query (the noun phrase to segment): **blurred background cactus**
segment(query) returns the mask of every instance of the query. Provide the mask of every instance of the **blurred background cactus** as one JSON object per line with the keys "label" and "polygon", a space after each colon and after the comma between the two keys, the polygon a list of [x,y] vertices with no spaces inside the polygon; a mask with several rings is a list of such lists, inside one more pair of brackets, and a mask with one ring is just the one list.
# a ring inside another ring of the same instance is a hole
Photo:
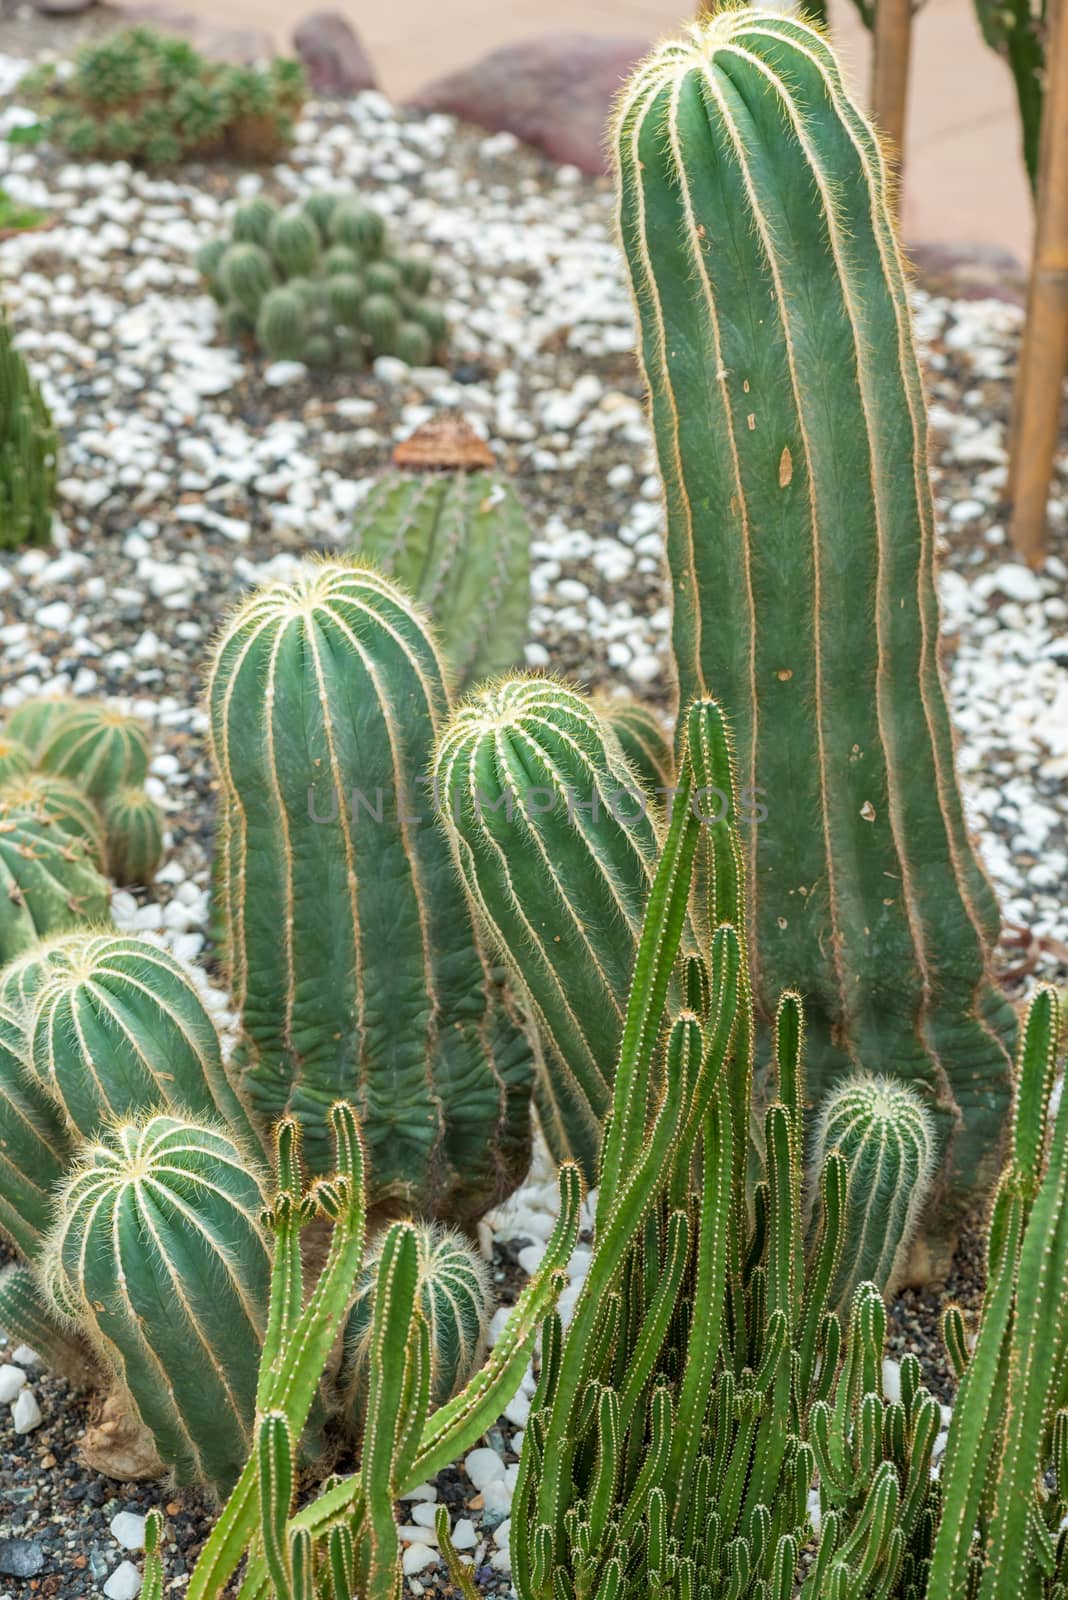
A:
{"label": "blurred background cactus", "polygon": [[529,626],[531,529],[514,487],[494,469],[493,452],[463,419],[446,417],[427,422],[394,450],[394,469],[378,480],[357,509],[349,545],[353,555],[383,571],[426,607],[452,670],[452,687],[459,695],[482,681],[512,669],[521,663]]}
{"label": "blurred background cactus", "polygon": [[264,71],[209,61],[186,42],[138,26],[82,48],[68,76],[47,65],[24,81],[23,90],[41,113],[40,134],[77,158],[125,160],[153,167],[171,166],[183,160],[228,155],[255,161],[274,160],[288,144],[305,96],[304,71],[296,61],[277,59]]}
{"label": "blurred background cactus", "polygon": [[50,413],[22,357],[14,347],[6,316],[0,311],[0,547],[13,548],[25,544],[43,545],[50,542],[56,491],[58,444]]}
{"label": "blurred background cactus", "polygon": [[233,342],[256,345],[269,359],[299,360],[308,366],[360,370],[378,355],[394,355],[414,366],[427,366],[444,354],[448,326],[440,306],[425,297],[432,276],[426,259],[397,252],[378,213],[351,194],[318,193],[279,210],[261,196],[237,205],[229,240],[211,240],[198,253],[198,266],[212,295],[221,306],[224,331]]}
{"label": "blurred background cactus", "polygon": [[759,790],[767,820],[745,830],[754,981],[764,1058],[779,992],[796,985],[805,996],[809,1036],[809,1087],[816,1103],[857,1068],[903,1077],[924,1097],[938,1134],[940,1202],[927,1235],[933,1275],[947,1269],[957,1221],[994,1181],[1009,1098],[1014,1013],[988,971],[1000,914],[964,822],[938,654],[938,616],[924,402],[883,157],[874,134],[846,94],[835,57],[824,37],[793,18],[739,9],[722,12],[697,34],[656,51],[630,81],[614,127],[622,238],[641,323],[641,348],[666,496],[675,657],[682,702],[708,691],[732,708],[742,790]]}

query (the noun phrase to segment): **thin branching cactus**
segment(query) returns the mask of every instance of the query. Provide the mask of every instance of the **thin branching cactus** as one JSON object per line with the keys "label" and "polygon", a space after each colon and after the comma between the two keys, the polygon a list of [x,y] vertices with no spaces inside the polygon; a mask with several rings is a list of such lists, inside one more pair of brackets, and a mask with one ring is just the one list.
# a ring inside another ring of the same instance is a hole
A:
{"label": "thin branching cactus", "polygon": [[722,699],[734,718],[741,790],[757,788],[768,818],[745,833],[754,984],[765,1042],[781,991],[795,985],[806,997],[809,1090],[817,1103],[840,1077],[858,1069],[899,1075],[926,1088],[942,1146],[945,1228],[993,1184],[1009,1097],[1013,1012],[988,977],[987,954],[1000,926],[996,904],[965,829],[939,665],[933,504],[928,480],[925,409],[883,159],[873,132],[846,93],[833,51],[820,33],[788,14],[728,7],[656,50],[625,88],[614,130],[621,235],[640,320],[640,345],[666,498],[675,654],[682,704],[705,691]]}

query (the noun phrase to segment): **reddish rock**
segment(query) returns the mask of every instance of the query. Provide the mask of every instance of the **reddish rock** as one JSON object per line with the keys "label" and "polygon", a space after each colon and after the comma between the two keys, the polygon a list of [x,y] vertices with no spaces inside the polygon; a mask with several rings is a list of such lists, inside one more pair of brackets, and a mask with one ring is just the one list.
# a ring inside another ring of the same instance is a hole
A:
{"label": "reddish rock", "polygon": [[321,11],[310,15],[300,22],[293,35],[294,50],[305,66],[312,90],[321,97],[344,98],[362,91],[379,87],[375,71],[360,39],[346,18],[339,12]]}
{"label": "reddish rock", "polygon": [[576,34],[550,35],[499,48],[460,71],[430,83],[410,101],[414,106],[453,114],[494,131],[509,131],[560,163],[571,163],[590,174],[606,171],[605,125],[615,97],[634,66],[649,51],[649,42],[631,37]]}
{"label": "reddish rock", "polygon": [[244,65],[272,59],[277,53],[272,37],[268,32],[250,28],[237,28],[221,25],[167,3],[156,3],[152,0],[131,0],[131,3],[112,4],[107,7],[122,25],[146,27],[185,39],[207,58],[236,65]]}

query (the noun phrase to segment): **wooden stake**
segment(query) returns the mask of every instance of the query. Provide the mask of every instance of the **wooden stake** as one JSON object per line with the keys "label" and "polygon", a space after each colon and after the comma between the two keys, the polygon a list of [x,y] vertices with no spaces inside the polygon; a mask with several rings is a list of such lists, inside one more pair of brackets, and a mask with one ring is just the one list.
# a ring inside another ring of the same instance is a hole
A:
{"label": "wooden stake", "polygon": [[1035,235],[1025,328],[1020,357],[1010,442],[1009,497],[1012,505],[1011,538],[1017,553],[1033,567],[1041,564],[1046,552],[1047,506],[1058,437],[1065,366],[1068,355],[1068,25],[1064,0],[1052,9],[1037,191]]}
{"label": "wooden stake", "polygon": [[874,6],[871,108],[877,126],[888,143],[891,166],[897,178],[897,195],[899,204],[900,182],[904,157],[912,23],[912,0],[875,0]]}

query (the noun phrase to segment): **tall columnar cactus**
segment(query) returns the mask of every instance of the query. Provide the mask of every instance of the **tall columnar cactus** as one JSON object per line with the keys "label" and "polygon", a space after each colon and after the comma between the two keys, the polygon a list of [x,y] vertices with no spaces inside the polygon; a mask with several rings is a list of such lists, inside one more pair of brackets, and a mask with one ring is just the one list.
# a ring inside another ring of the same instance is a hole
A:
{"label": "tall columnar cactus", "polygon": [[[413,1225],[417,1264],[416,1303],[428,1328],[431,1365],[430,1400],[435,1407],[443,1405],[471,1376],[482,1354],[494,1302],[487,1269],[475,1249],[460,1234],[434,1223]],[[378,1234],[367,1254],[345,1329],[339,1388],[347,1412],[363,1411],[367,1394],[373,1325],[375,1288],[386,1235]]]}
{"label": "tall columnar cactus", "polygon": [[441,738],[434,764],[435,795],[454,842],[459,868],[495,945],[525,993],[538,1025],[542,1057],[536,1091],[541,1122],[554,1155],[574,1155],[591,1183],[595,1182],[602,1120],[608,1108],[640,927],[658,850],[657,815],[588,699],[563,683],[542,677],[517,676],[485,689],[458,708]]}
{"label": "tall columnar cactus", "polygon": [[827,1094],[816,1120],[811,1155],[811,1170],[817,1178],[832,1150],[842,1155],[847,1175],[847,1220],[837,1278],[830,1292],[831,1304],[847,1308],[858,1283],[871,1280],[887,1293],[893,1293],[900,1280],[907,1252],[929,1195],[938,1157],[933,1121],[919,1095],[907,1085],[891,1078],[860,1074],[843,1080]]}
{"label": "tall columnar cactus", "polygon": [[144,724],[114,707],[90,701],[73,701],[62,713],[46,721],[36,753],[36,763],[45,770],[74,780],[95,800],[103,801],[124,785],[142,785],[148,772],[149,738]]}
{"label": "tall columnar cactus", "polygon": [[202,1482],[224,1493],[233,1485],[251,1448],[260,1351],[266,1327],[270,1257],[261,1219],[264,1199],[260,1184],[238,1147],[217,1130],[160,1115],[110,1128],[86,1152],[57,1200],[57,1221],[43,1270],[51,1298],[89,1338],[106,1370],[119,1380],[177,1482]]}
{"label": "tall columnar cactus", "polygon": [[356,1105],[368,1147],[372,1201],[459,1220],[476,1218],[519,1181],[528,1158],[531,1051],[482,948],[431,799],[420,791],[447,708],[442,667],[420,611],[383,577],[348,563],[326,563],[304,582],[260,590],[237,612],[218,645],[208,686],[212,749],[221,784],[219,883],[233,989],[247,1036],[246,1090],[252,1107],[267,1121],[290,1112],[303,1127],[305,1156],[316,1171],[330,1158],[326,1113],[340,1094]]}
{"label": "tall columnar cactus", "polygon": [[60,1107],[70,1127],[85,1138],[97,1137],[103,1124],[163,1108],[227,1127],[255,1159],[262,1151],[245,1110],[224,1070],[217,1031],[185,969],[172,955],[139,937],[91,935],[80,946],[64,950],[64,963],[45,978],[36,995],[28,1034],[29,1056],[35,1076]]}
{"label": "tall columnar cactus", "polygon": [[[349,544],[354,554],[394,579],[427,607],[454,673],[458,692],[518,666],[527,637],[530,600],[530,526],[513,488],[502,476],[482,466],[488,454],[480,440],[450,430],[443,439],[441,424],[430,423],[403,446],[411,466],[385,475],[358,508]],[[476,467],[469,467],[474,442]],[[421,434],[429,448],[418,449]]]}
{"label": "tall columnar cactus", "polygon": [[159,864],[163,849],[163,819],[160,809],[154,800],[139,787],[124,786],[116,791],[104,804],[108,865],[110,874],[119,885],[146,884],[150,882]]}
{"label": "tall columnar cactus", "polygon": [[93,803],[78,785],[54,774],[28,771],[7,778],[0,783],[0,807],[31,809],[50,819],[60,831],[82,841],[94,866],[102,873],[107,870],[107,855],[100,816]]}
{"label": "tall columnar cactus", "polygon": [[66,1176],[76,1145],[59,1111],[29,1068],[25,1056],[25,1038],[21,1018],[5,1005],[0,1005],[0,1231],[31,1261],[40,1256],[52,1219],[52,1200],[55,1187]]}
{"label": "tall columnar cactus", "polygon": [[15,350],[6,318],[0,313],[0,546],[12,548],[25,543],[47,544],[51,537],[57,473],[57,440],[50,413],[20,354]]}
{"label": "tall columnar cactus", "polygon": [[743,789],[760,787],[768,820],[747,832],[755,991],[765,1025],[788,983],[805,993],[810,1042],[809,1082],[816,1100],[854,1068],[879,1069],[928,1088],[943,1148],[948,1221],[992,1182],[1008,1102],[1012,1011],[989,980],[986,955],[999,927],[996,904],[968,838],[954,771],[952,738],[939,670],[934,518],[926,454],[926,415],[883,156],[871,129],[849,98],[827,40],[795,17],[743,8],[722,10],[656,50],[631,80],[621,100],[614,135],[621,235],[640,319],[640,344],[666,495],[674,644],[681,700],[710,691],[732,709]]}
{"label": "tall columnar cactus", "polygon": [[104,922],[108,916],[109,892],[107,882],[100,874],[84,841],[63,832],[39,805],[21,806],[0,805],[0,965],[22,954],[41,938],[88,922]]}
{"label": "tall columnar cactus", "polygon": [[987,1281],[977,1341],[969,1352],[960,1309],[948,1307],[943,1331],[960,1381],[942,1470],[943,1514],[933,1553],[929,1594],[939,1600],[1060,1600],[1068,1585],[1068,1542],[1063,1535],[1068,1508],[1068,1206],[1068,1097],[1062,1094],[1050,1135],[1051,1093],[1064,1042],[1057,993],[1045,987],[1032,1001],[1018,1055],[1016,1098],[1009,1159],[994,1200],[987,1252]]}

